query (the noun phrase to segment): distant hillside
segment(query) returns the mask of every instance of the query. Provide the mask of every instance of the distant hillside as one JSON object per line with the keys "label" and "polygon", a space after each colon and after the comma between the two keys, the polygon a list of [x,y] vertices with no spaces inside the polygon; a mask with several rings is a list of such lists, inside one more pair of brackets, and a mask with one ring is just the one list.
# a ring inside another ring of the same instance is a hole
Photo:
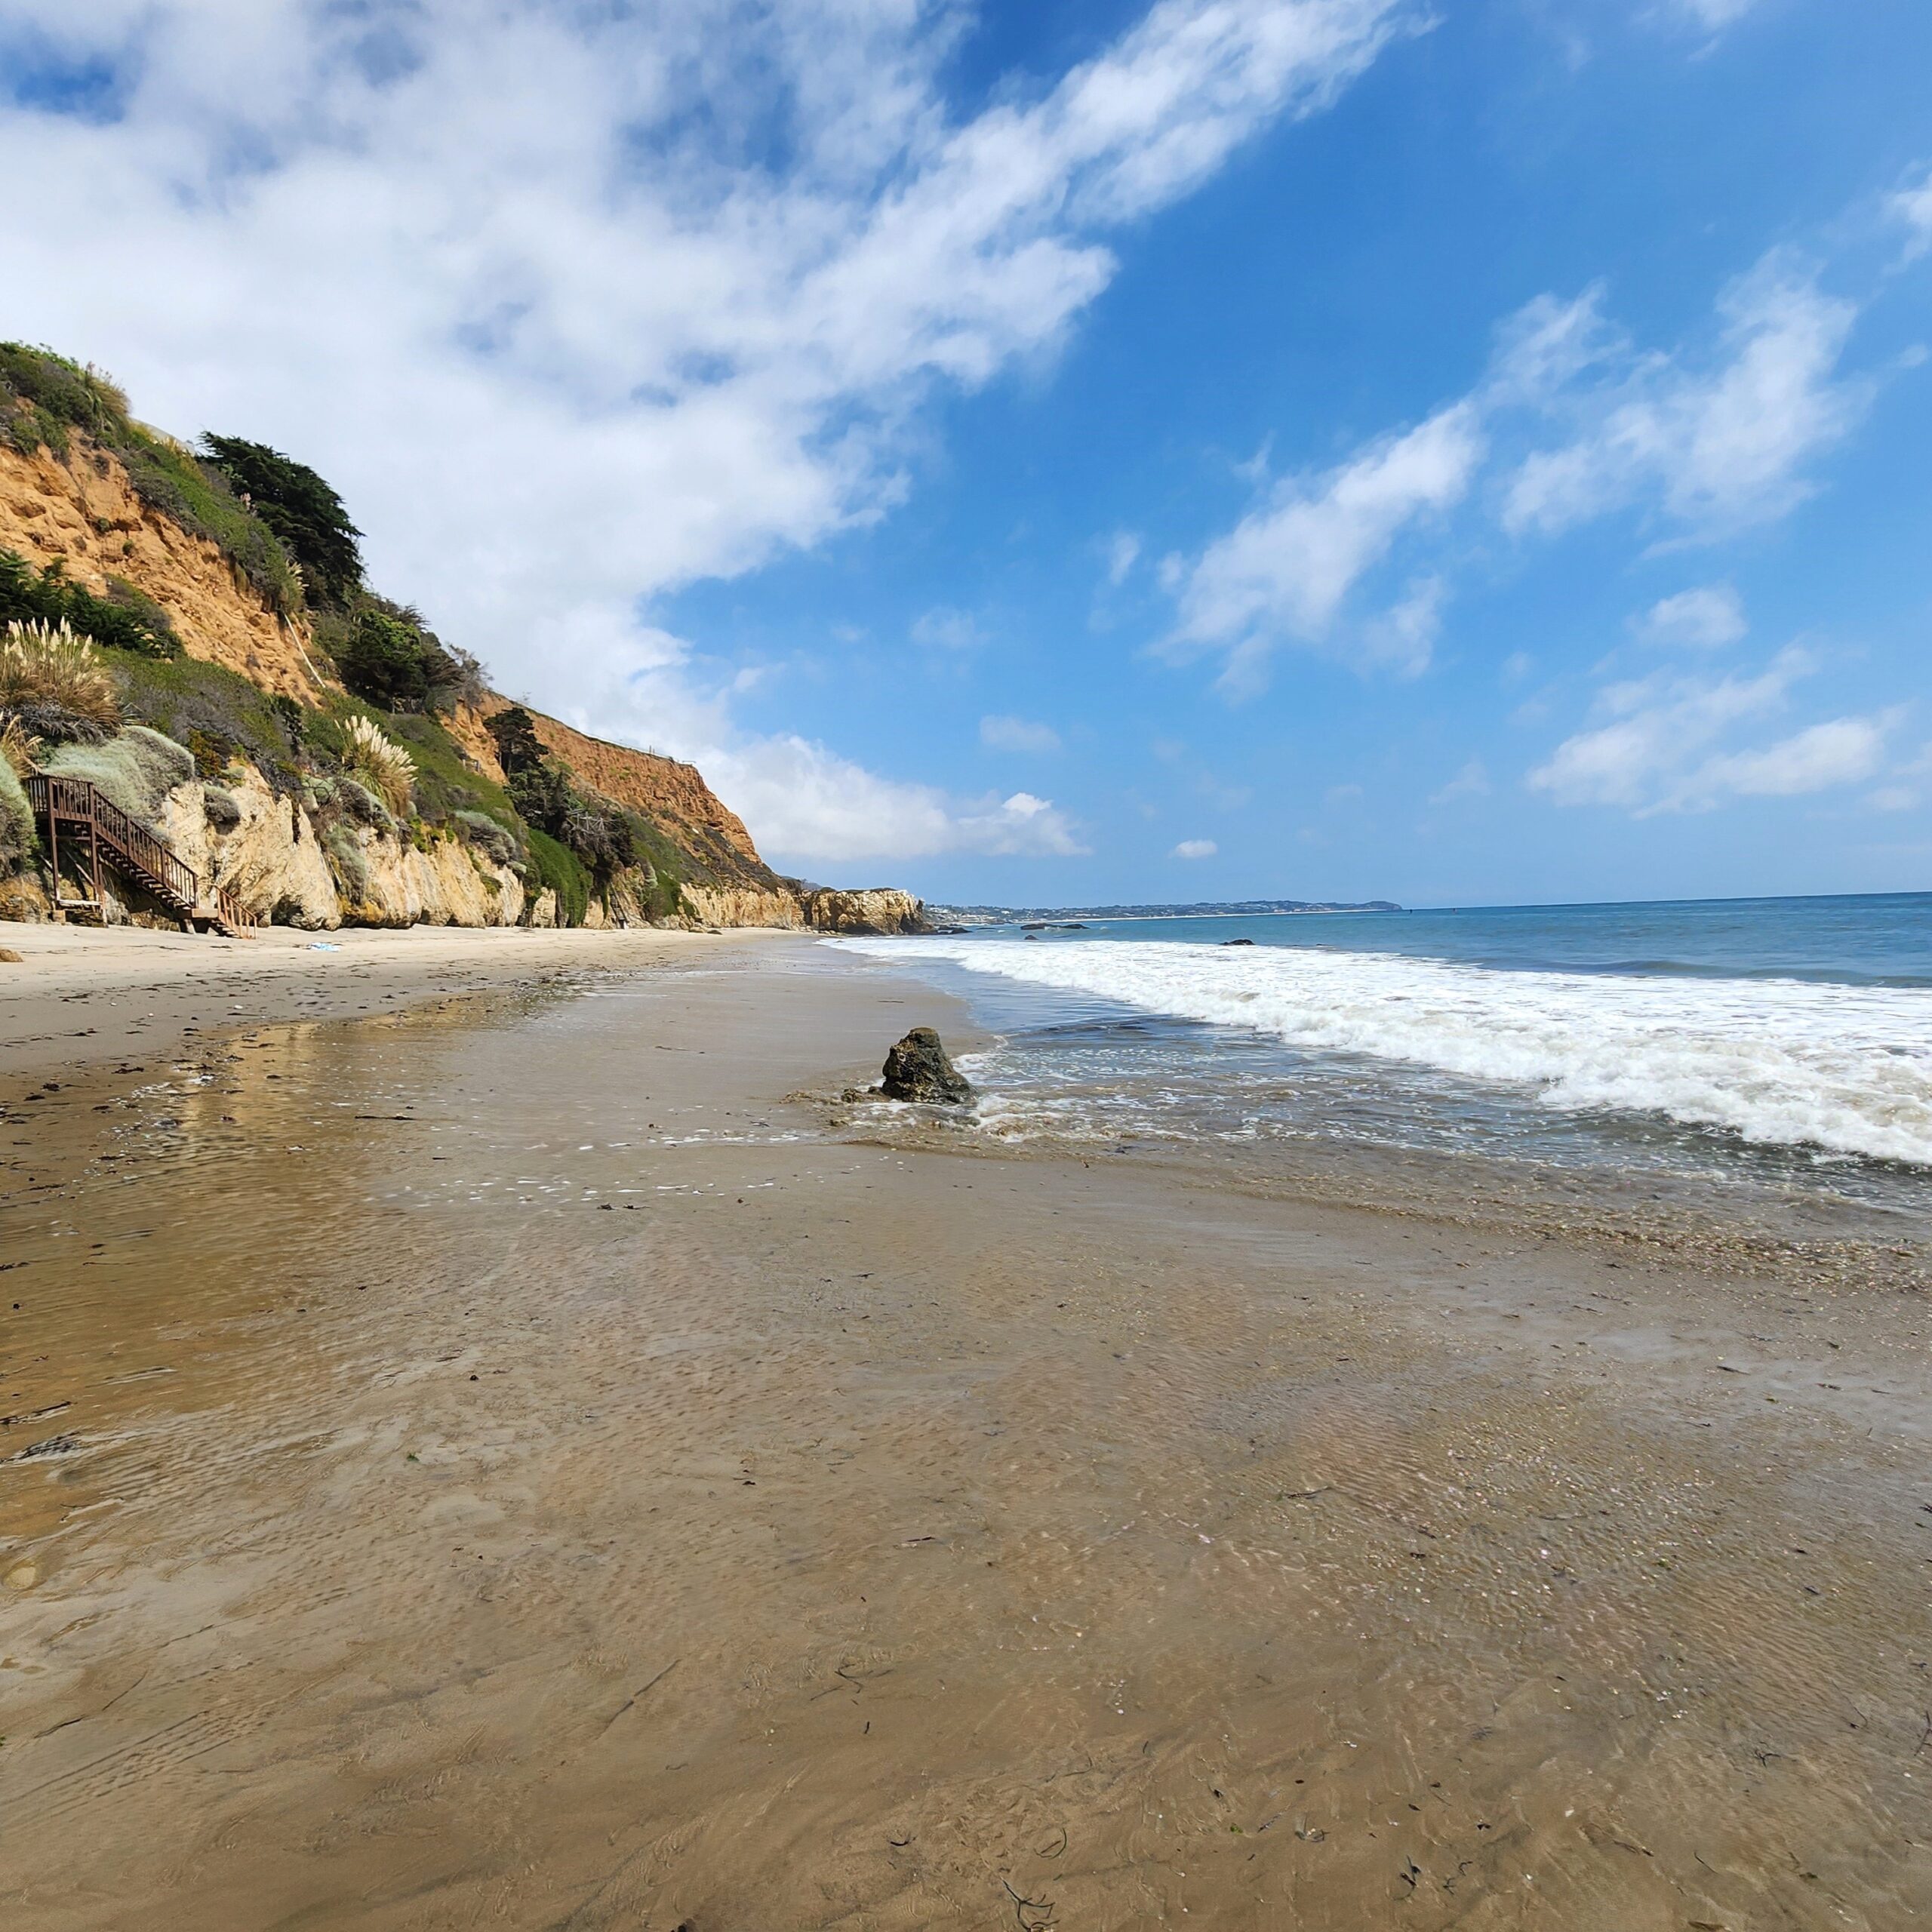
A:
{"label": "distant hillside", "polygon": [[[192,448],[134,420],[124,395],[103,375],[47,351],[0,343],[0,624],[70,629],[89,640],[110,688],[104,698],[62,697],[57,650],[38,669],[21,657],[1,686],[0,868],[0,915],[30,916],[62,894],[21,824],[18,780],[31,768],[88,778],[214,885],[235,894],[251,918],[322,927],[344,923],[771,924],[844,931],[916,930],[921,909],[908,894],[806,888],[771,871],[741,822],[689,764],[592,738],[494,691],[478,661],[365,581],[357,531],[338,494],[316,472],[278,451],[232,435],[208,435]],[[155,915],[131,898],[109,916]]]}
{"label": "distant hillside", "polygon": [[1381,900],[1355,903],[1266,900],[1260,900],[1044,908],[1017,908],[981,905],[957,906],[929,904],[927,914],[935,924],[968,927],[1078,920],[1200,918],[1355,912],[1398,912],[1404,909],[1395,903]]}

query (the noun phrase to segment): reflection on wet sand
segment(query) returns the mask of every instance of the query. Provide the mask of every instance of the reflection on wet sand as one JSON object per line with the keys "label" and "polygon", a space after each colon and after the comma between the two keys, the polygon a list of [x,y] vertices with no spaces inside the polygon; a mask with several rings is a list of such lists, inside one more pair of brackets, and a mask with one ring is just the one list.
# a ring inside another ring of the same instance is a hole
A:
{"label": "reflection on wet sand", "polygon": [[202,1042],[195,1059],[68,1084],[2,1121],[0,1389],[0,1830],[14,1922],[38,1927],[1149,1925],[1896,1927],[1932,1906],[1924,1789],[1932,1773],[1922,1303],[1764,1272],[1716,1278],[1631,1252],[1218,1190],[1187,1174],[839,1143],[784,1093],[840,1079],[936,1003],[896,980],[777,946],[717,971],[679,964],[555,998]]}

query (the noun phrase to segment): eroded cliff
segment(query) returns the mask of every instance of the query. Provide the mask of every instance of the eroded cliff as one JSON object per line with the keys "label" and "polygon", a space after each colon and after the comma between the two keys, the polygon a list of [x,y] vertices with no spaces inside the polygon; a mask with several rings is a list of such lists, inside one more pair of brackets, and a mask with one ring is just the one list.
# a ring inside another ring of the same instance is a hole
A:
{"label": "eroded cliff", "polygon": [[[146,628],[131,650],[101,651],[122,689],[123,724],[152,728],[192,768],[146,802],[143,818],[205,881],[232,892],[250,918],[321,929],[341,924],[670,923],[848,931],[911,931],[924,924],[919,901],[897,891],[840,891],[781,878],[765,865],[745,826],[689,764],[593,738],[558,719],[518,709],[475,677],[439,701],[406,702],[344,685],[344,651],[411,636],[442,652],[416,614],[362,592],[311,610],[295,543],[208,459],[134,422],[111,383],[57,358],[0,344],[0,551],[23,561],[12,588],[51,618],[71,590],[97,619],[133,609]],[[373,729],[410,768],[393,810],[377,801],[355,774],[354,734]],[[522,769],[507,771],[500,728],[512,710],[531,730]],[[29,912],[46,894],[23,876],[8,888],[7,906]],[[140,894],[112,889],[109,916],[142,911]],[[113,745],[87,755],[85,734],[76,770],[112,760]]]}

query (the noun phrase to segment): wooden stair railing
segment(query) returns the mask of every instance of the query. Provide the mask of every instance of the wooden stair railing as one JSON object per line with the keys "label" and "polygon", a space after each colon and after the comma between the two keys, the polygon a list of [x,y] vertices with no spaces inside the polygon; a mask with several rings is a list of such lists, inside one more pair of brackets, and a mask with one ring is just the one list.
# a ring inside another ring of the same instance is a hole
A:
{"label": "wooden stair railing", "polygon": [[25,783],[30,805],[45,828],[51,865],[58,885],[60,843],[63,830],[69,839],[85,838],[94,899],[81,904],[102,906],[100,873],[103,863],[144,890],[191,927],[214,926],[230,934],[245,929],[250,923],[234,894],[210,881],[205,891],[198,875],[163,841],[112,803],[91,780],[38,771],[30,773]]}

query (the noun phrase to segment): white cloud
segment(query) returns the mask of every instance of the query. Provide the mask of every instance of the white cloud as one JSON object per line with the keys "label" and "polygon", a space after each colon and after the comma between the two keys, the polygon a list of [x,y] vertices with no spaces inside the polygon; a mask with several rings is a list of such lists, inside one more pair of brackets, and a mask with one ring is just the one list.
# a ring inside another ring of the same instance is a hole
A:
{"label": "white cloud", "polygon": [[1112,586],[1118,588],[1123,583],[1140,555],[1143,540],[1137,534],[1121,531],[1110,539],[1107,549],[1107,579]]}
{"label": "white cloud", "polygon": [[1480,758],[1469,759],[1450,781],[1429,797],[1429,804],[1438,807],[1463,798],[1487,795],[1491,788],[1485,764]]}
{"label": "white cloud", "polygon": [[1025,792],[961,801],[934,787],[884,779],[818,744],[787,735],[710,753],[707,764],[718,771],[719,788],[741,806],[773,862],[914,859],[962,853],[996,856],[1071,857],[1088,851],[1069,819],[1050,801]]}
{"label": "white cloud", "polygon": [[[1329,638],[1345,601],[1362,576],[1383,560],[1405,527],[1456,504],[1465,494],[1484,448],[1474,405],[1466,400],[1443,410],[1407,432],[1380,440],[1326,475],[1287,480],[1275,488],[1267,502],[1209,546],[1184,576],[1173,648],[1225,651],[1223,687],[1240,694],[1263,682],[1268,658],[1282,641],[1318,644]],[[1427,660],[1439,590],[1427,583],[1355,641],[1358,654],[1414,669]]]}
{"label": "white cloud", "polygon": [[922,614],[912,624],[911,634],[914,641],[923,646],[950,651],[966,651],[983,641],[983,634],[976,619],[968,612],[947,607],[937,607]]}
{"label": "white cloud", "polygon": [[1681,357],[1645,356],[1623,376],[1576,397],[1571,411],[1583,419],[1569,444],[1529,457],[1509,485],[1503,521],[1511,531],[1550,534],[1654,496],[1669,515],[1697,534],[1709,535],[1783,514],[1809,493],[1803,466],[1851,427],[1864,405],[1863,387],[1834,377],[1857,310],[1850,303],[1828,297],[1775,254],[1725,291],[1719,303],[1725,358],[1713,370],[1690,369]]}
{"label": "white cloud", "polygon": [[1768,747],[1712,760],[1696,777],[1695,794],[1702,795],[1786,796],[1803,795],[1870,778],[1878,771],[1883,760],[1885,720],[1871,718],[1844,718],[1816,724]]}
{"label": "white cloud", "polygon": [[1890,205],[1893,213],[1909,230],[1906,252],[1907,260],[1917,258],[1932,248],[1932,165],[1927,165],[1917,184],[1904,188],[1892,196]]}
{"label": "white cloud", "polygon": [[982,743],[990,749],[1017,753],[1049,753],[1060,749],[1061,742],[1058,734],[1048,724],[1009,715],[987,715],[980,720],[980,734]]}
{"label": "white cloud", "polygon": [[[108,112],[90,118],[0,106],[0,172],[36,186],[0,206],[10,328],[112,368],[149,417],[184,433],[205,426],[260,437],[316,463],[367,528],[372,574],[540,703],[564,709],[641,669],[674,685],[634,620],[639,601],[705,577],[735,573],[886,513],[902,496],[908,419],[937,383],[971,386],[1054,345],[1112,278],[1108,231],[1183,195],[1271,118],[1317,110],[1365,67],[1408,17],[1407,0],[1161,0],[1100,53],[1029,97],[1006,89],[971,118],[953,115],[941,81],[956,15],[909,0],[703,0],[650,8],[435,0],[377,12],[291,0],[11,0],[8,16],[69,63],[100,62],[115,76]],[[688,688],[650,715],[651,737],[705,756],[761,836],[808,838],[801,820],[715,753],[791,770],[790,740],[746,743],[709,693]],[[852,844],[835,811],[826,831],[825,857]],[[690,712],[709,719],[703,738],[679,736]]]}
{"label": "white cloud", "polygon": [[1595,708],[1604,721],[1564,741],[1527,781],[1560,805],[1619,805],[1639,814],[1709,808],[1728,798],[1801,795],[1870,778],[1881,766],[1884,737],[1896,714],[1829,719],[1764,746],[1726,750],[1721,742],[1735,728],[1784,708],[1792,685],[1817,668],[1806,654],[1793,648],[1783,652],[1758,675],[1702,678],[1666,673],[1608,686],[1598,694]]}
{"label": "white cloud", "polygon": [[1757,3],[1757,0],[1677,0],[1680,10],[1698,25],[1714,31],[1722,28],[1743,17]]}
{"label": "white cloud", "polygon": [[1181,841],[1174,848],[1171,857],[1189,861],[1203,860],[1217,856],[1219,847],[1213,840],[1195,838]]}
{"label": "white cloud", "polygon": [[1634,626],[1638,635],[1649,643],[1700,649],[1716,649],[1740,640],[1749,629],[1741,598],[1733,586],[1721,583],[1696,587],[1658,601]]}

